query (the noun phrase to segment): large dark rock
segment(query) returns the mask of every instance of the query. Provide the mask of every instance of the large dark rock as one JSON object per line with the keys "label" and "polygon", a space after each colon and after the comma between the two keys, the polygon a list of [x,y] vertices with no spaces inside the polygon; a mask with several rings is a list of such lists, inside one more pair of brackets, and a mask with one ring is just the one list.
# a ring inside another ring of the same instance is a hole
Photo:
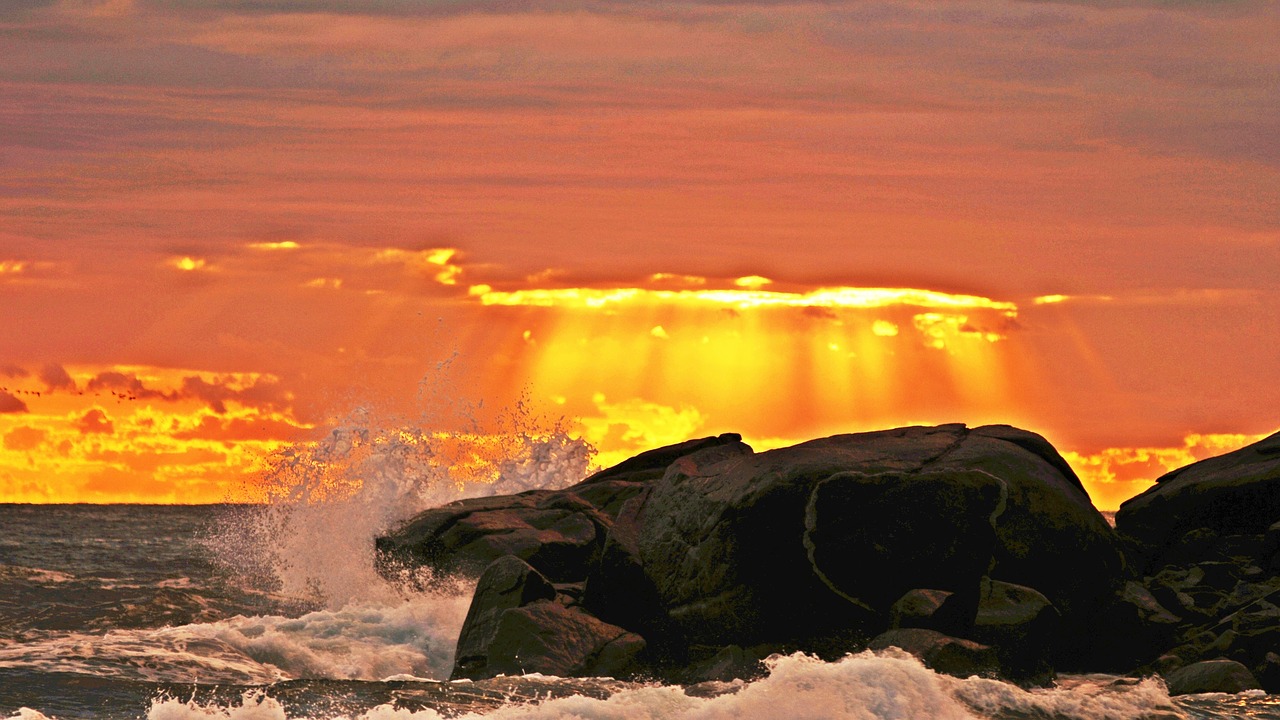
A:
{"label": "large dark rock", "polygon": [[1230,453],[1200,461],[1173,471],[1159,478],[1153,487],[1122,504],[1116,515],[1116,526],[1120,532],[1132,537],[1145,548],[1156,565],[1164,550],[1181,542],[1188,533],[1204,528],[1217,535],[1263,535],[1280,517],[1280,432],[1258,442]]}
{"label": "large dark rock", "polygon": [[[900,639],[940,658],[959,650],[998,655],[1019,678],[1046,671],[1047,653],[1111,608],[1124,570],[1117,539],[1065,462],[1042,437],[1004,425],[970,429],[957,424],[835,436],[758,454],[731,433],[647,452],[562,490],[466,500],[427,511],[377,543],[381,563],[425,565],[437,572],[477,575],[485,568],[459,649],[459,678],[526,672],[569,675],[645,673],[667,679],[718,677],[759,671],[755,661],[771,652],[805,651],[832,658],[865,648],[868,640],[895,625],[918,624],[948,631],[952,638],[923,628],[899,628]],[[1062,614],[1058,637],[1048,619]]]}
{"label": "large dark rock", "polygon": [[660,480],[653,481],[640,509],[639,560],[676,626],[692,641],[715,644],[851,634],[850,628],[876,633],[884,629],[888,606],[908,589],[927,587],[972,594],[983,574],[1036,588],[1081,625],[1111,598],[1123,567],[1114,535],[1067,466],[1040,436],[1001,426],[969,430],[960,424],[836,436],[764,453],[702,460],[697,452],[673,464]]}

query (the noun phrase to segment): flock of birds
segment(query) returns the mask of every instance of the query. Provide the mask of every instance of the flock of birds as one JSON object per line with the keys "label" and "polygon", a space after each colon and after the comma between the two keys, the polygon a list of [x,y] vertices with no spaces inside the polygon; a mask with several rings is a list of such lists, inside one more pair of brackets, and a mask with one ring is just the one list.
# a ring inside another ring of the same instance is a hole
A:
{"label": "flock of birds", "polygon": [[[24,395],[38,398],[48,394],[53,394],[53,389],[48,389],[44,391],[36,390],[29,390],[0,386],[0,393],[6,393],[15,396]],[[107,390],[111,396],[115,397],[117,403],[125,401],[135,401],[139,399],[133,392],[119,391],[112,389]],[[69,393],[82,396],[86,394],[85,390],[77,389]],[[102,397],[102,392],[93,392],[94,397]]]}

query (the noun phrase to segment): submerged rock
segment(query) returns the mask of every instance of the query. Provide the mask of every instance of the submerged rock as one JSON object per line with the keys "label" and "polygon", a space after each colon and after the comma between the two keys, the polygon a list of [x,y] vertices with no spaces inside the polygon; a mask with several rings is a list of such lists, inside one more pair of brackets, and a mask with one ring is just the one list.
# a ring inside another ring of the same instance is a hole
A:
{"label": "submerged rock", "polygon": [[936,672],[966,678],[975,675],[993,677],[1001,675],[1001,666],[996,649],[970,640],[951,637],[937,631],[921,628],[902,628],[890,630],[874,638],[867,647],[872,650],[882,650],[895,647],[914,655]]}
{"label": "submerged rock", "polygon": [[1170,671],[1165,677],[1170,695],[1181,695],[1217,692],[1226,693],[1237,693],[1249,690],[1259,690],[1261,686],[1250,670],[1241,663],[1227,659],[1215,659],[1195,663]]}

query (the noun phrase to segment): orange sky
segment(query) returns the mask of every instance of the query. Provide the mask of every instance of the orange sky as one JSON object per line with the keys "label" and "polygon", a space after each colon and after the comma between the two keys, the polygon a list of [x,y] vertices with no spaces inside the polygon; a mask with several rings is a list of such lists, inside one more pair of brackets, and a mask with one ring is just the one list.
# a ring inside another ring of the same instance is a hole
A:
{"label": "orange sky", "polygon": [[317,437],[357,406],[430,431],[495,431],[523,395],[543,428],[557,421],[597,446],[599,463],[684,437],[736,430],[760,448],[817,435],[910,423],[1009,422],[1043,433],[1068,456],[1101,506],[1112,507],[1166,470],[1246,443],[1280,425],[1280,139],[1280,7],[1271,2],[570,2],[536,3],[314,0],[41,0],[0,5],[0,473],[0,501],[208,501],[226,498],[281,448]]}

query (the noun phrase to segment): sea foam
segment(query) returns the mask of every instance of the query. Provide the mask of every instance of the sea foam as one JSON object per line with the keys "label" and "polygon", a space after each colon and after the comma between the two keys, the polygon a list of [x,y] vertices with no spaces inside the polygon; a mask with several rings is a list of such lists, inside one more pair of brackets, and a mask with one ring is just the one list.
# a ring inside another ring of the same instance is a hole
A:
{"label": "sea foam", "polygon": [[[1101,720],[1113,718],[1160,720],[1189,717],[1172,702],[1160,681],[1150,680],[1133,685],[1077,681],[1059,688],[1025,690],[997,681],[978,678],[960,679],[935,674],[906,653],[891,650],[879,653],[863,652],[831,663],[800,654],[770,658],[768,677],[713,697],[695,697],[676,686],[635,686],[603,699],[575,695],[536,703],[512,703],[486,713],[451,716],[468,720],[482,717],[492,720],[732,720],[742,718],[785,718],[792,720],[969,720],[977,718],[1059,718],[1063,720]],[[282,720],[293,715],[279,701],[260,693],[249,693],[237,704],[222,706],[168,699],[155,699],[147,716],[149,720]],[[415,710],[382,705],[354,715],[330,715],[358,720],[440,720],[444,716],[431,709]]]}

